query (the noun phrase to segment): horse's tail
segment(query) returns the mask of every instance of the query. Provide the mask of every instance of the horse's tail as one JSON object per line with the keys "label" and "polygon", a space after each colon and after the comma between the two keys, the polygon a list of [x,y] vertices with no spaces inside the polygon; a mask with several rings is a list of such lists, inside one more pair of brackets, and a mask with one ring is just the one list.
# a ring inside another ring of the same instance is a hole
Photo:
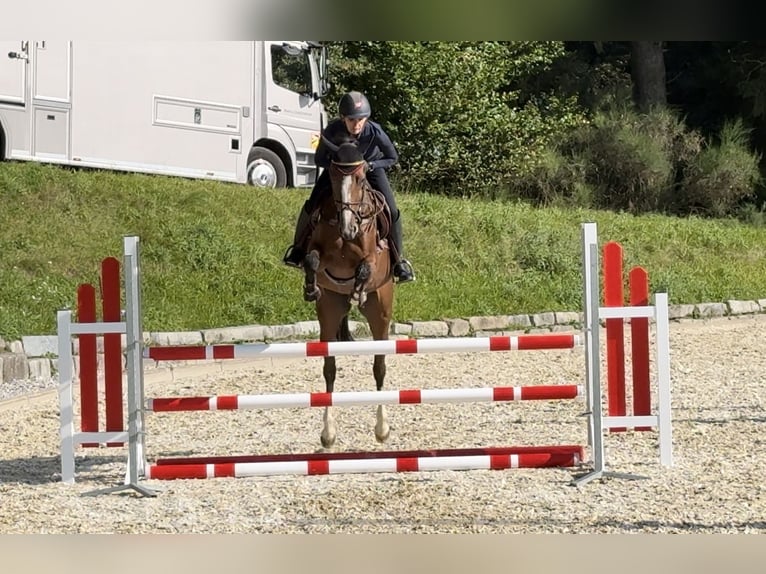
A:
{"label": "horse's tail", "polygon": [[352,341],[354,340],[350,331],[348,315],[345,315],[342,320],[337,332],[336,340],[341,341]]}

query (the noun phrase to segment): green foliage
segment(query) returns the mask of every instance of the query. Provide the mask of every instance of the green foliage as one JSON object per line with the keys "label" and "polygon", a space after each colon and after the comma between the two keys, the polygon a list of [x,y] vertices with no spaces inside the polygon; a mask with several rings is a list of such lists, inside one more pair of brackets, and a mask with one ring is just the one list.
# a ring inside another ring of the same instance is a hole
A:
{"label": "green foliage", "polygon": [[745,128],[741,119],[725,122],[720,132],[719,145],[707,145],[688,165],[683,184],[683,191],[686,203],[691,208],[697,209],[704,213],[718,217],[733,213],[742,200],[753,197],[756,187],[761,181],[759,167],[761,156],[749,150],[749,130]]}
{"label": "green foliage", "polygon": [[[0,253],[0,336],[8,341],[23,335],[55,334],[56,310],[74,305],[77,284],[85,282],[97,285],[100,261],[107,256],[121,257],[123,235],[140,236],[144,328],[149,331],[179,331],[252,324],[281,324],[314,319],[314,307],[302,300],[302,273],[281,264],[281,258],[291,238],[296,217],[307,191],[257,190],[245,186],[175,178],[90,171],[75,172],[54,166],[26,163],[0,163]],[[652,288],[669,289],[672,304],[762,298],[766,275],[766,226],[748,226],[730,219],[677,218],[653,214],[640,216],[574,208],[535,208],[526,203],[449,197],[415,192],[399,196],[404,219],[405,246],[419,276],[417,282],[397,287],[394,314],[396,322],[581,309],[580,222],[597,221],[601,241],[616,240],[624,244],[627,265],[643,265],[649,270]]]}
{"label": "green foliage", "polygon": [[491,197],[501,195],[513,179],[536,164],[547,144],[584,120],[575,98],[553,91],[528,93],[523,90],[528,78],[547,69],[565,53],[562,42],[344,42],[334,46],[333,58],[336,92],[331,96],[335,102],[343,90],[356,89],[364,90],[373,105],[373,118],[383,124],[396,143],[401,157],[401,171],[398,178],[399,187],[457,195],[485,194]]}
{"label": "green foliage", "polygon": [[531,201],[537,205],[549,205],[579,207],[594,205],[593,191],[586,179],[588,165],[586,161],[578,151],[571,150],[564,153],[559,146],[552,145],[541,154],[540,161],[527,173],[518,177],[512,184],[511,193],[520,198]]}
{"label": "green foliage", "polygon": [[565,43],[566,50],[564,54],[551,63],[550,68],[525,78],[524,92],[532,94],[540,92],[557,92],[576,95],[581,106],[591,112],[613,108],[632,100],[632,80],[630,76],[630,47],[629,42],[582,41]]}
{"label": "green foliage", "polygon": [[670,110],[657,108],[644,115],[631,108],[622,107],[596,113],[592,124],[573,133],[563,146],[571,155],[579,155],[585,163],[585,180],[593,190],[594,207],[625,210],[636,212],[661,211],[672,205],[679,174],[700,149],[701,139],[699,135],[687,130],[682,120]]}
{"label": "green foliage", "polygon": [[518,195],[544,205],[555,204],[645,212],[664,209],[673,195],[678,171],[693,156],[700,137],[686,132],[683,122],[668,110],[657,109],[647,114],[641,114],[628,107],[622,107],[597,112],[591,122],[573,130],[565,137],[549,147],[533,170],[515,184]]}
{"label": "green foliage", "polygon": [[759,173],[760,155],[750,151],[748,133],[740,120],[724,123],[718,141],[705,141],[699,132],[689,129],[677,114],[667,109],[655,109],[645,114],[624,107],[596,113],[592,123],[572,132],[557,145],[549,147],[536,167],[516,183],[516,194],[542,205],[570,205],[644,213],[654,211],[684,214],[696,213],[718,217],[739,214],[753,221],[754,209],[742,211],[743,200],[752,199],[761,180]]}

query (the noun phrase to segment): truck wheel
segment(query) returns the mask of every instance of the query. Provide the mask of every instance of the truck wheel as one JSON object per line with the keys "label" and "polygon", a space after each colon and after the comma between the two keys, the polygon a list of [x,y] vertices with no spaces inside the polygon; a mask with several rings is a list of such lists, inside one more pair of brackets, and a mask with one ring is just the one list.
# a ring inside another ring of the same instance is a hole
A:
{"label": "truck wheel", "polygon": [[287,183],[286,169],[282,161],[277,154],[267,148],[259,147],[254,147],[251,151],[248,158],[247,175],[247,182],[255,187],[274,188],[281,188],[286,187]]}

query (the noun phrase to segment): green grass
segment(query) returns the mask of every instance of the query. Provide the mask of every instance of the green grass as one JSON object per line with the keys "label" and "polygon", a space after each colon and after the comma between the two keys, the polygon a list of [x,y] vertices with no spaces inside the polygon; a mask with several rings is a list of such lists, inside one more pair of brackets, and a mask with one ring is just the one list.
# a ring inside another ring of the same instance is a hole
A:
{"label": "green grass", "polygon": [[[0,336],[8,340],[24,335],[55,333],[55,310],[74,306],[75,289],[82,281],[97,284],[100,261],[109,256],[122,257],[122,236],[140,236],[144,329],[160,331],[193,330],[247,324],[278,324],[314,319],[313,307],[302,300],[302,274],[281,264],[282,253],[291,240],[295,218],[308,190],[258,191],[241,185],[121,173],[70,170],[41,164],[7,162],[0,165]],[[580,223],[597,221],[600,241],[615,240],[624,244],[626,265],[641,265],[649,270],[652,290],[668,290],[672,304],[766,297],[766,229],[727,220],[681,219],[657,215],[637,216],[607,212],[556,208],[538,209],[522,203],[495,202],[412,193],[397,196],[404,216],[405,248],[417,271],[418,282],[397,287],[395,320],[404,321],[581,309]]]}

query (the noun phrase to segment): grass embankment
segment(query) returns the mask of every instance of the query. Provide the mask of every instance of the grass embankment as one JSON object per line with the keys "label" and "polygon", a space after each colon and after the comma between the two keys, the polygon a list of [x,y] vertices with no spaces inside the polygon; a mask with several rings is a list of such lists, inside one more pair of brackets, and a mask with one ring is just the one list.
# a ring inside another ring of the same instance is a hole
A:
{"label": "grass embankment", "polygon": [[[8,162],[0,165],[0,336],[8,340],[24,335],[55,333],[55,310],[73,306],[77,284],[84,282],[98,283],[99,262],[106,256],[121,257],[123,235],[140,236],[144,329],[174,331],[251,324],[278,324],[314,319],[313,306],[302,301],[302,274],[281,264],[282,253],[291,240],[295,218],[308,190],[258,191],[241,185],[121,173],[70,170],[38,164]],[[656,215],[642,216],[576,209],[534,208],[524,204],[449,198],[423,194],[400,194],[398,199],[404,215],[405,248],[416,269],[418,282],[397,287],[395,320],[402,321],[581,309],[580,222],[597,221],[600,241],[617,240],[624,244],[626,265],[642,265],[649,270],[652,290],[669,290],[671,304],[766,297],[766,229],[727,220],[681,219]]]}

